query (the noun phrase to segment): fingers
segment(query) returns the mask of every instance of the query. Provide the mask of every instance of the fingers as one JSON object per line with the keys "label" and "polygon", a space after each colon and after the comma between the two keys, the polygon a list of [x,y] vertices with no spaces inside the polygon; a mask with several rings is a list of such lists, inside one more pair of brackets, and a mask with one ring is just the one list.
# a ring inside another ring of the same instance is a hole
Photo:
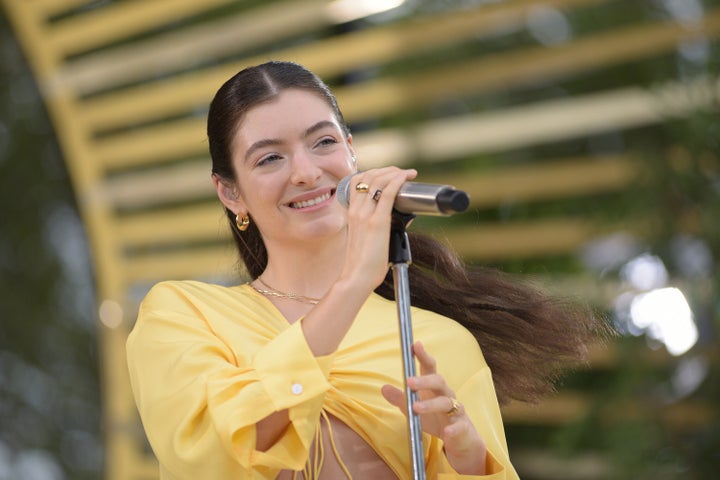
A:
{"label": "fingers", "polygon": [[418,360],[420,364],[421,375],[428,375],[436,373],[436,362],[434,357],[430,356],[425,349],[423,344],[419,340],[413,344],[413,352],[415,356]]}
{"label": "fingers", "polygon": [[418,341],[413,344],[413,351],[420,364],[421,375],[414,377],[408,379],[408,385],[412,390],[420,392],[426,392],[432,396],[423,395],[423,400],[416,402],[413,408],[418,414],[425,413],[445,414],[449,417],[455,417],[464,413],[462,406],[455,398],[455,394],[448,386],[443,376],[437,373],[436,361],[432,356],[427,353],[422,343]]}
{"label": "fingers", "polygon": [[[423,431],[441,439],[447,460],[457,472],[473,475],[484,475],[486,462],[486,445],[461,403],[456,399],[454,393],[447,384],[443,376],[437,373],[435,359],[430,356],[419,341],[413,345],[413,351],[420,365],[421,375],[407,379],[408,387],[418,393],[418,399],[412,405],[413,412],[421,416]],[[394,387],[387,385],[382,388],[382,393],[386,400],[407,414],[404,392]]]}
{"label": "fingers", "polygon": [[417,401],[413,404],[413,410],[418,414],[427,414],[431,413],[436,414],[443,414],[448,417],[448,421],[452,420],[462,415],[464,411],[462,406],[454,397],[444,396],[437,396],[425,400]]}
{"label": "fingers", "polygon": [[391,404],[400,409],[403,413],[407,414],[406,407],[405,395],[403,391],[393,386],[389,385],[385,385],[381,388],[381,392],[384,398]]}
{"label": "fingers", "polygon": [[377,207],[383,211],[391,208],[399,190],[406,181],[416,177],[417,173],[414,169],[405,170],[394,167],[388,167],[384,168],[369,170],[355,175],[351,185],[350,200],[350,206],[364,206],[373,208]]}
{"label": "fingers", "polygon": [[388,266],[389,237],[391,228],[391,212],[395,196],[404,182],[409,178],[414,178],[416,170],[402,170],[394,166],[362,172],[352,177],[350,185],[350,200],[347,213],[348,238],[346,248],[346,259],[341,274],[341,278],[350,282],[361,290],[367,288],[374,289],[383,282],[386,277]]}

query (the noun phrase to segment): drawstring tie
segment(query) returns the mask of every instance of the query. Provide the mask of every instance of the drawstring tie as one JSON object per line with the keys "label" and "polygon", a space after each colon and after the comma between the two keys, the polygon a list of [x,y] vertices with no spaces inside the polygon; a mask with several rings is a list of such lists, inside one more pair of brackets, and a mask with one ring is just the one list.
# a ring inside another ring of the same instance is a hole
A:
{"label": "drawstring tie", "polygon": [[[319,421],[316,428],[315,439],[315,448],[311,459],[309,458],[302,472],[304,480],[318,480],[320,475],[324,461],[324,445],[322,429],[322,421]],[[352,480],[352,477],[340,456],[335,443],[330,420],[324,408],[321,412],[321,419],[325,421],[333,453],[348,480]],[[298,471],[293,471],[293,480],[297,480]]]}

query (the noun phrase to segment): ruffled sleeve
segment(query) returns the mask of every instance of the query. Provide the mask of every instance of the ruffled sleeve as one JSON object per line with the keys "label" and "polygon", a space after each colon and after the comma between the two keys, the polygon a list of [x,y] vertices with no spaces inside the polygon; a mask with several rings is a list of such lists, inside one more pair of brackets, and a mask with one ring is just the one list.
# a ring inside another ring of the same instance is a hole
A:
{"label": "ruffled sleeve", "polygon": [[[246,351],[215,332],[213,323],[176,284],[164,283],[153,288],[141,305],[136,325],[127,341],[127,356],[131,383],[140,415],[151,445],[163,469],[174,478],[245,478],[250,471],[268,477],[283,468],[297,470],[302,468],[313,438],[325,395],[330,386],[328,379],[332,357],[315,358],[308,346],[298,321],[266,341],[248,341]],[[264,453],[255,449],[255,423],[273,413],[288,409],[290,424],[276,444]]]}

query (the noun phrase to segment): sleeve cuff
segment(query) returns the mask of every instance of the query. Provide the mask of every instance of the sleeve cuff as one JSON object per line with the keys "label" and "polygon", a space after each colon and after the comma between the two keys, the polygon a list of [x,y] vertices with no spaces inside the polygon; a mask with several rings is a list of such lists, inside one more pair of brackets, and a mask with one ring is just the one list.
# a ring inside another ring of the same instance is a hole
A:
{"label": "sleeve cuff", "polygon": [[308,346],[301,327],[301,322],[297,321],[275,338],[257,353],[254,363],[258,376],[267,395],[277,411],[284,410],[307,401],[324,393],[331,388],[328,378],[332,362],[332,356],[316,358]]}
{"label": "sleeve cuff", "polygon": [[504,466],[494,457],[490,451],[486,451],[486,475],[465,475],[454,472],[454,471],[447,460],[444,456],[442,461],[447,471],[453,473],[439,473],[437,479],[440,480],[451,480],[455,479],[472,480],[502,480],[506,478],[506,472]]}

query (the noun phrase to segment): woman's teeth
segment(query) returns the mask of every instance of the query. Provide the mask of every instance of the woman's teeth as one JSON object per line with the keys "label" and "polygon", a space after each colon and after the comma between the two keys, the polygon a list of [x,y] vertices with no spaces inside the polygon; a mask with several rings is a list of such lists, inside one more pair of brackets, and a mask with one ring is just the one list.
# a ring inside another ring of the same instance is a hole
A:
{"label": "woman's teeth", "polygon": [[289,204],[291,208],[296,208],[296,209],[309,207],[327,200],[331,197],[331,191],[324,194],[315,198],[299,202],[292,202]]}

